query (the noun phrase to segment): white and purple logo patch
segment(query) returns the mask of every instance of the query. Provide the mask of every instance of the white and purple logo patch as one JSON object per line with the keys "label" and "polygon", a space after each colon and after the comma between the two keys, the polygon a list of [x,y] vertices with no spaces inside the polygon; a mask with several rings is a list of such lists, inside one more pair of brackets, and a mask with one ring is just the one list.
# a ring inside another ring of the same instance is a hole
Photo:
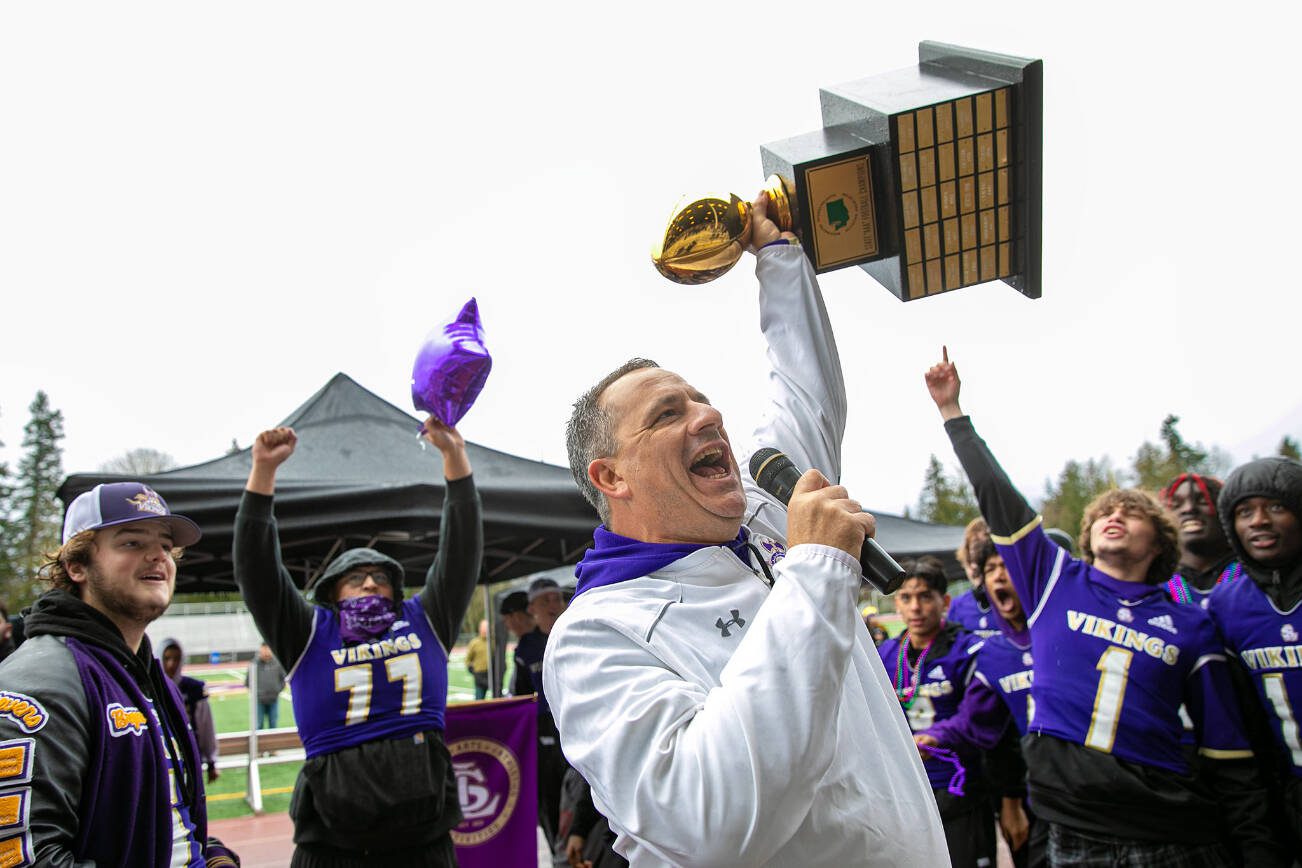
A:
{"label": "white and purple logo patch", "polygon": [[774,540],[756,535],[755,539],[758,541],[759,547],[765,554],[768,560],[769,567],[777,564],[776,563],[784,558],[787,550],[784,545]]}
{"label": "white and purple logo patch", "polygon": [[521,769],[516,756],[507,746],[493,739],[479,737],[460,739],[447,744],[452,757],[463,821],[450,833],[458,848],[482,844],[494,838],[509,822],[519,799],[521,787]]}
{"label": "white and purple logo patch", "polygon": [[1284,624],[1281,628],[1281,636],[1284,641],[1291,642],[1296,642],[1299,637],[1298,631],[1290,624]]}

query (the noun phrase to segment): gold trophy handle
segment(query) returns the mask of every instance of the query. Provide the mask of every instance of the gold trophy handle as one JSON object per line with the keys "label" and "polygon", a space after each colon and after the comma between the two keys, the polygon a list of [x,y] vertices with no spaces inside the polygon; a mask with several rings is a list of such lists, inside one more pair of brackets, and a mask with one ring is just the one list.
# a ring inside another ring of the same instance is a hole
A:
{"label": "gold trophy handle", "polygon": [[[652,249],[652,261],[662,275],[680,284],[693,285],[709,282],[723,275],[739,261],[750,239],[752,205],[734,194],[712,194],[689,200],[679,200],[662,238]],[[769,195],[769,217],[784,231],[793,231],[793,204],[786,185],[778,175],[772,175],[766,180],[764,189]]]}

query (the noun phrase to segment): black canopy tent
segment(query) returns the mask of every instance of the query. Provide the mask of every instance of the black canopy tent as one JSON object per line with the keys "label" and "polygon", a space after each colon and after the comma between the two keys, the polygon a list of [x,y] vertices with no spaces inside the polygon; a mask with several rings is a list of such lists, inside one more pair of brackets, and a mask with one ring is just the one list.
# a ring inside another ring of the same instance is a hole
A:
{"label": "black canopy tent", "polygon": [[[403,563],[410,584],[420,584],[438,546],[438,526],[444,490],[437,451],[419,446],[419,421],[339,372],[280,424],[293,427],[300,438],[296,451],[277,474],[276,509],[284,562],[299,585],[304,586],[338,553],[356,546],[373,546]],[[518,457],[470,443],[468,449],[483,505],[486,562],[481,582],[498,582],[577,562],[590,543],[597,516],[578,491],[567,469]],[[178,569],[178,591],[234,590],[231,550],[234,518],[252,462],[250,448],[206,462],[142,478],[165,498],[173,510],[194,518],[205,532],[202,541],[188,549]],[[876,512],[878,541],[897,558],[930,554],[942,557],[952,578],[962,576],[952,555],[962,538],[962,528],[928,523]],[[97,484],[125,479],[122,475],[81,473],[68,476],[57,494],[65,505]]]}
{"label": "black canopy tent", "polygon": [[[420,448],[418,420],[339,373],[279,424],[293,427],[300,438],[294,455],[278,470],[276,508],[284,562],[298,584],[305,585],[337,554],[351,547],[373,546],[403,563],[410,584],[420,584],[438,546],[438,529],[444,491],[439,455],[433,447]],[[471,443],[467,446],[483,505],[486,558],[482,582],[495,582],[578,561],[599,518],[578,492],[568,469],[517,457]],[[250,448],[203,463],[142,478],[177,512],[191,517],[203,528],[204,539],[188,549],[178,569],[178,591],[233,590],[231,551],[234,518],[251,465]],[[69,476],[57,493],[65,505],[97,484],[127,478],[119,475],[82,473]]]}

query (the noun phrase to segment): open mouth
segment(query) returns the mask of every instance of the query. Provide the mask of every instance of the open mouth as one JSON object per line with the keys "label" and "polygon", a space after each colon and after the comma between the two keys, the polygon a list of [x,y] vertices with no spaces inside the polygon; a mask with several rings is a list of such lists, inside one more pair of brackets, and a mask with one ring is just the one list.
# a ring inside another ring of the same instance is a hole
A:
{"label": "open mouth", "polygon": [[165,583],[166,579],[165,575],[161,573],[147,573],[139,577],[140,581],[153,582],[160,582]]}
{"label": "open mouth", "polygon": [[1014,593],[1011,589],[1004,587],[999,587],[989,590],[990,597],[996,606],[1002,610],[1009,608],[1017,599]]}
{"label": "open mouth", "polygon": [[1205,527],[1204,522],[1199,519],[1191,519],[1182,520],[1179,527],[1181,532],[1192,533],[1201,532]]}
{"label": "open mouth", "polygon": [[719,479],[731,475],[731,464],[726,450],[721,445],[706,448],[693,460],[689,468],[691,473],[706,479]]}
{"label": "open mouth", "polygon": [[1250,536],[1247,541],[1250,546],[1257,549],[1267,549],[1272,548],[1278,543],[1278,536],[1271,534],[1258,535]]}

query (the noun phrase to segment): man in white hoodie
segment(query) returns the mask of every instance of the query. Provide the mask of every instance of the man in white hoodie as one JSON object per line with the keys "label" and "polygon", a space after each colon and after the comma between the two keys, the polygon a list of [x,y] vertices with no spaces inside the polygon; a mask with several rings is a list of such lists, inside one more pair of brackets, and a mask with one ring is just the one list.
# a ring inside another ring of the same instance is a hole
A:
{"label": "man in white hoodie", "polygon": [[844,386],[834,339],[812,269],[793,238],[767,219],[764,194],[755,203],[750,249],[757,254],[762,329],[769,347],[771,401],[754,446],[776,446],[807,468],[786,509],[740,469],[717,410],[681,377],[637,359],[610,374],[578,401],[567,432],[571,470],[604,521],[578,570],[577,595],[551,634],[542,671],[566,756],[591,784],[595,803],[618,836],[615,849],[635,866],[816,865],[945,866],[949,860],[935,803],[906,722],[856,607],[861,575],[858,553],[875,523],[836,481],[845,419]]}

